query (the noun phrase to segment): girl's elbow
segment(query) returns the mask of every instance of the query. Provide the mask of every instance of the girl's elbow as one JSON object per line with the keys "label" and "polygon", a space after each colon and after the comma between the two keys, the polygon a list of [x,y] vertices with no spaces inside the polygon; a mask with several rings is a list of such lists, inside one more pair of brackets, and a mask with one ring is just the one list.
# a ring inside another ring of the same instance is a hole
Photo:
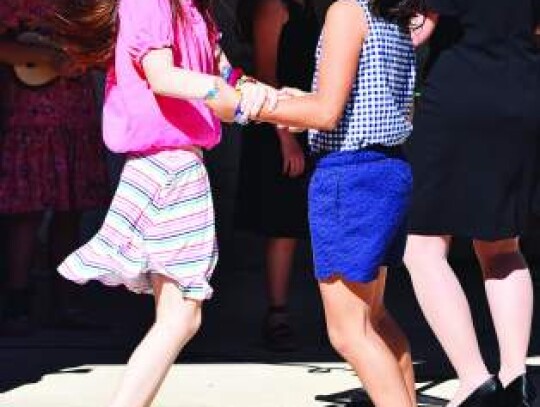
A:
{"label": "girl's elbow", "polygon": [[171,84],[172,82],[169,75],[162,74],[160,75],[152,74],[154,75],[146,75],[146,79],[148,86],[153,93],[160,96],[167,96],[171,91]]}
{"label": "girl's elbow", "polygon": [[148,84],[151,91],[156,95],[163,96],[167,94],[167,89],[166,84],[162,81],[159,80],[155,81],[149,81]]}
{"label": "girl's elbow", "polygon": [[328,112],[319,116],[321,120],[318,126],[320,130],[330,132],[335,130],[338,126],[341,120],[341,114],[340,114],[333,112]]}

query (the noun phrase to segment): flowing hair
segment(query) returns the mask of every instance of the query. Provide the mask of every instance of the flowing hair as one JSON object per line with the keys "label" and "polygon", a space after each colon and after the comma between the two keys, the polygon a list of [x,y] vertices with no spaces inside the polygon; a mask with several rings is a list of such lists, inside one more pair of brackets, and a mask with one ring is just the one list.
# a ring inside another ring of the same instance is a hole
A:
{"label": "flowing hair", "polygon": [[[55,39],[61,44],[64,49],[77,63],[85,66],[104,67],[108,65],[113,58],[116,44],[119,23],[118,18],[119,0],[56,0],[51,19]],[[207,21],[211,23],[211,0],[193,0],[196,6]],[[172,23],[178,19],[183,19],[181,0],[170,0],[172,12]],[[156,0],[142,0],[146,1],[158,1]]]}
{"label": "flowing hair", "polygon": [[370,5],[371,9],[374,14],[394,23],[405,29],[409,29],[411,26],[411,21],[416,15],[425,13],[426,9],[425,0],[370,0]]}

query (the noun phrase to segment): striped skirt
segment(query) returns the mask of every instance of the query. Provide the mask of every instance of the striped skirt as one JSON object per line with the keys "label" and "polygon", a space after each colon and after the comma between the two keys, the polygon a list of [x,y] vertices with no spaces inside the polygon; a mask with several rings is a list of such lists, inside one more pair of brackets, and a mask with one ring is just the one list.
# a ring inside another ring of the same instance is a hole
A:
{"label": "striped skirt", "polygon": [[186,150],[174,150],[143,156],[133,156],[127,160],[116,194],[102,226],[98,233],[85,245],[68,257],[59,267],[59,272],[68,279],[81,284],[95,279],[109,286],[125,285],[129,290],[139,293],[152,293],[151,274],[158,273],[174,280],[186,298],[201,300],[210,298],[212,291],[209,282],[218,258],[213,202],[207,173],[200,154]]}

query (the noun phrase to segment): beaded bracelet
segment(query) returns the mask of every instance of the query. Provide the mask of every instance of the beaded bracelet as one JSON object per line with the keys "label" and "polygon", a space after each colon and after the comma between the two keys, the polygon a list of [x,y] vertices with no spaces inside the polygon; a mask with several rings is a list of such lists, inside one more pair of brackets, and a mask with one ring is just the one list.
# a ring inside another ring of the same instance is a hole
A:
{"label": "beaded bracelet", "polygon": [[257,84],[259,82],[254,78],[246,75],[242,75],[237,81],[235,86],[235,90],[240,91],[242,86],[247,83]]}
{"label": "beaded bracelet", "polygon": [[218,86],[217,81],[213,81],[213,85],[212,88],[210,88],[204,96],[203,99],[205,101],[209,101],[217,99],[218,96],[220,91]]}
{"label": "beaded bracelet", "polygon": [[240,99],[234,113],[234,122],[242,126],[248,125],[250,121],[249,116],[249,115],[244,112],[242,108],[242,98],[240,98]]}
{"label": "beaded bracelet", "polygon": [[242,69],[238,68],[233,68],[232,66],[228,65],[221,70],[221,76],[230,86],[235,87],[240,79],[244,76],[244,72]]}

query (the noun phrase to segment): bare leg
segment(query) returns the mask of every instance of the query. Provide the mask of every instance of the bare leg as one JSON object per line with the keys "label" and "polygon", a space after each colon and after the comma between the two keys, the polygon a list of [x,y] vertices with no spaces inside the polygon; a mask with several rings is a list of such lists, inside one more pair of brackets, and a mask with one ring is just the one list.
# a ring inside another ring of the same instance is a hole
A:
{"label": "bare leg", "polygon": [[270,238],[267,243],[266,252],[267,294],[269,308],[264,322],[263,335],[266,347],[275,351],[291,351],[296,349],[298,345],[295,338],[294,332],[289,322],[289,316],[287,308],[288,297],[290,278],[293,260],[297,243],[296,239],[286,238]]}
{"label": "bare leg", "polygon": [[331,343],[336,350],[354,369],[375,405],[379,407],[409,407],[413,405],[399,365],[393,354],[372,324],[369,305],[377,288],[377,282],[363,284],[346,282],[339,278],[319,282],[325,311],[328,331]]}
{"label": "bare leg", "polygon": [[475,389],[489,379],[490,375],[482,358],[467,299],[460,284],[447,260],[451,238],[447,237],[410,235],[408,239],[405,257],[405,261],[410,273],[417,299],[428,322],[445,351],[457,374],[460,381],[460,388],[450,403],[450,407],[457,406]]}
{"label": "bare leg", "polygon": [[533,287],[529,269],[520,251],[518,239],[509,239],[496,242],[474,242],[474,247],[483,271],[487,296],[497,335],[499,343],[501,364],[499,375],[501,381],[505,387],[517,377],[525,373],[526,369],[526,360],[531,332],[533,308]]}
{"label": "bare leg", "polygon": [[387,268],[381,268],[380,274],[371,304],[372,311],[371,316],[373,325],[381,337],[390,349],[398,362],[413,406],[417,406],[416,399],[415,377],[414,374],[413,362],[408,339],[399,326],[388,312],[384,304],[384,295],[386,284],[387,272]]}
{"label": "bare leg", "polygon": [[109,407],[148,407],[151,403],[180,351],[195,334],[198,330],[201,322],[201,302],[187,299],[183,297],[175,282],[163,276],[157,275],[153,277],[153,282],[156,304],[156,320],[148,333],[131,356],[121,384]]}
{"label": "bare leg", "polygon": [[266,253],[267,291],[268,299],[270,307],[281,307],[287,305],[290,278],[293,260],[297,243],[297,239],[285,238],[270,238],[267,244]]}

